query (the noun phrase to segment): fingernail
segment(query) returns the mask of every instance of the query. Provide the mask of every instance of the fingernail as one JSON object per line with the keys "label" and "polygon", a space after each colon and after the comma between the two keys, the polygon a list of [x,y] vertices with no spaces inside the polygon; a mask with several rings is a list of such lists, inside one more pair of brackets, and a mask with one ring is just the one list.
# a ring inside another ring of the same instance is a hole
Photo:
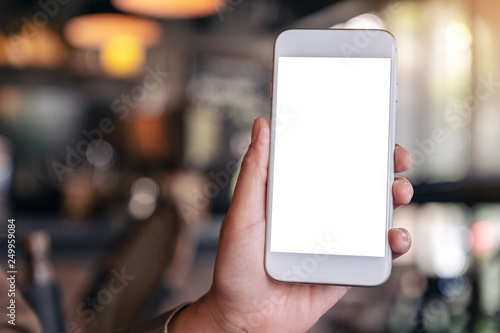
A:
{"label": "fingernail", "polygon": [[396,184],[405,184],[406,186],[406,182],[404,180],[400,179],[397,179],[393,182]]}
{"label": "fingernail", "polygon": [[407,182],[405,182],[405,184],[407,188],[408,194],[410,196],[410,200],[413,196],[413,187]]}
{"label": "fingernail", "polygon": [[257,119],[255,119],[253,125],[251,137],[251,143],[254,143],[257,139],[259,130],[257,124]]}
{"label": "fingernail", "polygon": [[404,184],[405,188],[406,186],[407,195],[411,198],[413,195],[413,189],[411,185],[406,181],[402,179],[398,179],[394,181],[396,182],[394,183],[399,184]]}

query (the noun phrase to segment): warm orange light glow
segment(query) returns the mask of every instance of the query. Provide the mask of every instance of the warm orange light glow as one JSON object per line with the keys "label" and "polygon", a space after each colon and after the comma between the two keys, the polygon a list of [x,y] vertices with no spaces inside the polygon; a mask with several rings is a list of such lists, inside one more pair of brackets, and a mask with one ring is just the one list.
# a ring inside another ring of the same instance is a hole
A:
{"label": "warm orange light glow", "polygon": [[119,9],[128,12],[163,18],[190,18],[207,16],[212,15],[222,10],[225,6],[227,2],[226,0],[112,0],[113,5]]}
{"label": "warm orange light glow", "polygon": [[137,73],[144,63],[145,55],[145,50],[139,41],[132,36],[124,34],[119,34],[109,39],[103,46],[100,53],[100,60],[104,70],[110,75],[118,77],[130,77]]}
{"label": "warm orange light glow", "polygon": [[96,49],[101,47],[113,37],[121,34],[128,35],[133,37],[145,46],[152,46],[160,41],[162,35],[162,31],[159,24],[150,20],[143,19],[119,14],[94,14],[81,16],[74,18],[67,23],[64,30],[65,36],[69,43],[76,47],[85,48],[92,48]]}
{"label": "warm orange light glow", "polygon": [[3,34],[0,34],[0,65],[3,65],[7,63],[6,51],[8,44],[9,41],[8,40]]}
{"label": "warm orange light glow", "polygon": [[33,35],[26,34],[27,24],[24,24],[19,32],[10,34],[7,39],[0,43],[3,44],[3,50],[6,62],[12,66],[20,68],[30,66],[41,68],[51,68],[59,66],[65,61],[67,54],[65,47],[59,37],[53,32],[46,27],[39,27]]}

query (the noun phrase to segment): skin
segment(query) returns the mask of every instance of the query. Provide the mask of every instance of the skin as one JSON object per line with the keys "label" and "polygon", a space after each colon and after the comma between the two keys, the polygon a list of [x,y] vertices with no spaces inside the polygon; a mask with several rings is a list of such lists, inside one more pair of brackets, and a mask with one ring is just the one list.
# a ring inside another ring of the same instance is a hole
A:
{"label": "skin", "polygon": [[[191,332],[304,332],[311,328],[325,312],[338,302],[350,287],[280,283],[272,280],[266,275],[264,268],[265,228],[267,170],[269,154],[270,127],[268,121],[259,117],[254,123],[251,143],[243,161],[241,170],[230,207],[222,225],[212,287],[204,296],[176,315],[168,329],[169,333]],[[388,234],[394,260],[408,251],[411,244],[410,234],[404,229],[392,229]],[[404,177],[396,177],[393,186],[394,208],[409,203],[413,194],[413,187]],[[409,152],[396,144],[395,155],[395,173],[404,172],[411,167],[411,158]]]}

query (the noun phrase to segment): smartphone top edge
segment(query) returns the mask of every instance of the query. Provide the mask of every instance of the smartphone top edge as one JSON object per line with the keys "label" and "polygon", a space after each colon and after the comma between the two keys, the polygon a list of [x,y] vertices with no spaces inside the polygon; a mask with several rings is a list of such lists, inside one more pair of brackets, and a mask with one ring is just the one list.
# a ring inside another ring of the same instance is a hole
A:
{"label": "smartphone top edge", "polygon": [[384,35],[391,40],[391,42],[397,50],[397,41],[395,37],[392,33],[387,30],[383,29],[355,29],[333,28],[327,28],[323,29],[313,28],[301,28],[299,29],[293,28],[291,29],[287,29],[280,32],[276,37],[274,43],[275,48],[277,43],[284,38],[295,35],[303,33],[322,32],[340,32],[340,31],[348,33],[355,34],[365,32],[380,32]]}
{"label": "smartphone top edge", "polygon": [[388,33],[391,37],[395,39],[395,38],[392,33],[387,30],[383,29],[371,29],[351,28],[290,28],[292,29],[287,29],[283,30],[279,33],[278,34],[276,38],[278,38],[282,35],[290,33],[301,32],[324,31],[322,32],[333,31],[357,32],[360,31],[379,31],[384,33]]}

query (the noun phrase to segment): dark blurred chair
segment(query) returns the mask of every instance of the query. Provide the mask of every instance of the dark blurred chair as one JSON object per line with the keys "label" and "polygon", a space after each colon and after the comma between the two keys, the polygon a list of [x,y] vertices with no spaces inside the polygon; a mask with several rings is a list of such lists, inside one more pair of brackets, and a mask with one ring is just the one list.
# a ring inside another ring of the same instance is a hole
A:
{"label": "dark blurred chair", "polygon": [[77,309],[78,319],[78,327],[82,328],[82,332],[106,332],[129,327],[137,322],[152,296],[159,286],[162,276],[171,263],[174,256],[178,236],[181,230],[182,222],[174,207],[166,205],[160,205],[151,217],[143,221],[133,221],[125,235],[110,253],[106,255],[98,266],[98,271],[94,283],[82,299]]}

